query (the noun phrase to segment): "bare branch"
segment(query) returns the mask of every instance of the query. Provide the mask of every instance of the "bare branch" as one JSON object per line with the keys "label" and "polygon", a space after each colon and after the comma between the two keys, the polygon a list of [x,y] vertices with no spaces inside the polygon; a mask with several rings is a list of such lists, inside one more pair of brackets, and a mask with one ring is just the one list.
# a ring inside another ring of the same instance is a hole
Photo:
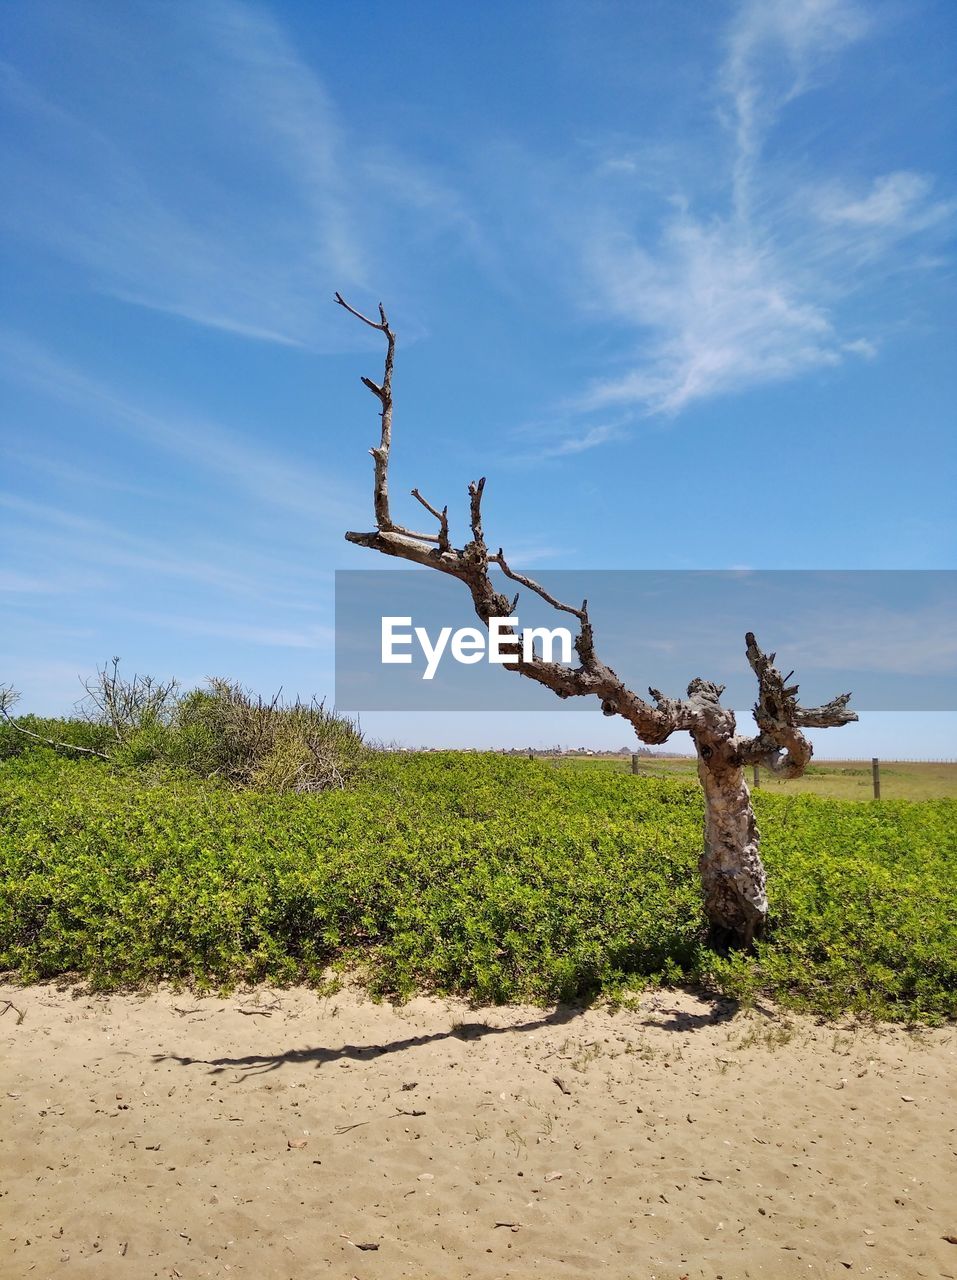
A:
{"label": "bare branch", "polygon": [[[580,609],[559,601],[534,580],[512,570],[506,561],[503,550],[499,548],[497,555],[489,557],[489,561],[498,565],[506,576],[531,590],[557,610],[567,612],[579,619],[580,631],[575,643],[576,650],[584,667],[589,668],[595,663],[594,639],[587,608],[587,600],[583,601]],[[614,710],[606,714],[615,714]]]}
{"label": "bare branch", "polygon": [[446,504],[440,512],[425,499],[417,488],[413,488],[410,495],[414,497],[440,522],[440,530],[437,540],[440,551],[445,552],[450,550],[448,518],[448,508]]}
{"label": "bare branch", "polygon": [[[392,411],[392,393],[391,388],[396,336],[389,326],[383,306],[379,305],[381,323],[371,320],[354,308],[338,292],[334,295],[336,302],[366,325],[385,334],[387,341],[387,346],[382,383],[378,384],[363,376],[362,381],[376,396],[382,405],[380,444],[370,450],[374,463],[374,505],[377,527],[384,532],[394,529],[390,513],[388,486],[388,468],[391,443]],[[425,535],[407,534],[422,540],[432,540]]]}
{"label": "bare branch", "polygon": [[103,753],[90,748],[51,739],[27,729],[10,716],[9,711],[17,702],[20,695],[11,685],[0,686],[0,716],[17,732],[33,740],[54,748],[61,748],[83,754],[94,756],[108,761],[110,757]]}
{"label": "bare branch", "polygon": [[347,303],[337,290],[334,295],[336,302],[352,315],[370,327],[383,332],[387,332],[388,326],[385,314],[380,303],[379,308],[381,319],[381,323],[370,319]]}
{"label": "bare branch", "polygon": [[346,540],[354,544],[370,548],[391,556],[411,561],[429,568],[435,568],[457,577],[464,577],[463,553],[453,548],[444,554],[439,547],[424,545],[433,540],[424,537],[417,539],[400,530],[394,529],[386,532],[374,531],[366,532],[350,531],[345,534]]}
{"label": "bare branch", "polygon": [[481,503],[486,480],[484,476],[477,482],[471,482],[468,487],[470,499],[470,525],[475,543],[479,546],[484,547],[484,538],[481,517]]}
{"label": "bare branch", "polygon": [[119,674],[120,658],[114,657],[109,664],[97,669],[96,676],[80,681],[87,695],[77,707],[88,722],[109,726],[118,743],[123,743],[129,734],[148,723],[164,721],[170,715],[171,701],[179,686],[176,680],[160,681],[148,675],[135,674],[128,680]]}
{"label": "bare branch", "polygon": [[758,698],[754,708],[754,716],[760,732],[755,738],[738,741],[736,750],[743,764],[762,764],[776,774],[786,777],[799,777],[812,757],[813,748],[800,729],[836,727],[858,720],[857,714],[848,709],[850,694],[842,694],[819,708],[802,708],[797,701],[799,686],[786,684],[793,674],[783,677],[774,665],[776,654],[764,655],[752,632],[746,634],[746,655],[758,681]]}
{"label": "bare branch", "polygon": [[796,724],[806,728],[821,728],[838,727],[858,720],[858,715],[846,708],[852,694],[848,692],[837,696],[828,703],[818,708],[796,708]]}
{"label": "bare branch", "polygon": [[587,623],[588,619],[587,610],[587,601],[583,602],[583,607],[579,609],[564,603],[555,598],[534,580],[512,570],[506,562],[503,549],[500,548],[495,556],[489,557],[490,561],[497,564],[505,575],[538,595],[556,610],[567,612],[575,616],[583,623]]}
{"label": "bare branch", "polygon": [[[546,661],[536,655],[517,654],[514,662],[507,663],[505,668],[536,681],[562,697],[597,696],[606,715],[623,715],[644,742],[664,743],[678,725],[675,716],[685,705],[673,702],[655,709],[626,687],[617,675],[597,658],[585,601],[580,609],[562,604],[532,580],[511,571],[502,552],[490,557],[485,543],[481,506],[486,479],[469,484],[471,540],[464,549],[456,549],[449,543],[447,507],[440,513],[415,489],[411,494],[441,523],[438,539],[414,533],[393,523],[389,510],[387,483],[391,428],[391,380],[396,339],[380,306],[381,325],[355,311],[337,293],[335,301],[366,324],[387,335],[386,368],[381,387],[371,383],[371,388],[383,403],[383,434],[379,447],[371,451],[375,460],[374,505],[378,529],[373,532],[347,532],[346,540],[387,555],[438,570],[465,582],[471,594],[476,614],[486,627],[492,617],[510,617],[518,603],[497,592],[488,574],[491,563],[497,565],[509,577],[532,590],[551,605],[578,618],[581,630],[575,644],[581,664],[577,669]],[[518,640],[518,636],[504,628],[501,635]],[[422,544],[436,541],[434,549]]]}
{"label": "bare branch", "polygon": [[411,489],[411,496],[415,497],[435,518],[441,521],[447,518],[447,506],[440,512],[426,500],[417,488]]}

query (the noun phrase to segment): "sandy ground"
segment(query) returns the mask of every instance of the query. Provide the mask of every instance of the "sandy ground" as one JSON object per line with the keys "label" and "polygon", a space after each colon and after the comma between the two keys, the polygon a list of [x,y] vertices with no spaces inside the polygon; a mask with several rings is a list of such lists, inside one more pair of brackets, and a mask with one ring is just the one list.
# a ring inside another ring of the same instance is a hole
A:
{"label": "sandy ground", "polygon": [[305,990],[243,993],[225,1000],[162,992],[144,997],[93,998],[45,987],[0,988],[0,1004],[15,1002],[0,1017],[0,1269],[1,1277],[221,1277],[290,1278],[629,1277],[664,1280],[758,1277],[957,1277],[957,1031],[864,1030],[707,1004],[679,991],[649,995],[632,1011],[476,1009],[420,998],[398,1009],[345,992],[325,999]]}

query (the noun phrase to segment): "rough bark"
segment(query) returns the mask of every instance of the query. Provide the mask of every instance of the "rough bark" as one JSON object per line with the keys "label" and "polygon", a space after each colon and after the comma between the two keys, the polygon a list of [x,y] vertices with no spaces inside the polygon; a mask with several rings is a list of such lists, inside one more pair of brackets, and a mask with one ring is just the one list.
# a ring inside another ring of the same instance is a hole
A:
{"label": "rough bark", "polygon": [[450,543],[447,506],[440,511],[413,488],[412,495],[440,524],[436,535],[413,532],[393,523],[389,506],[388,467],[392,429],[392,378],[396,338],[380,303],[378,322],[353,309],[337,292],[335,301],[366,325],[383,333],[387,347],[382,384],[361,378],[381,404],[382,427],[379,445],[373,447],[375,531],[345,533],[348,541],[459,578],[470,592],[477,617],[487,626],[490,619],[512,616],[518,603],[497,591],[488,574],[491,567],[578,621],[576,668],[521,655],[504,668],[548,687],[559,697],[595,696],[600,700],[603,714],[625,717],[643,743],[662,744],[676,731],[687,730],[694,741],[705,802],[704,847],[699,864],[706,918],[715,944],[750,947],[765,929],[768,909],[765,874],[759,852],[759,837],[743,767],[758,763],[781,777],[796,777],[804,770],[813,751],[801,728],[838,726],[858,718],[847,706],[850,694],[843,694],[821,708],[803,709],[797,703],[798,685],[789,686],[774,666],[775,654],[763,655],[752,633],[746,636],[746,654],[758,680],[759,696],[754,711],[759,734],[752,738],[736,737],[734,714],[719,703],[723,687],[701,679],[692,680],[685,699],[671,699],[652,687],[650,703],[634,692],[597,656],[586,600],[579,609],[556,599],[532,579],[511,569],[501,549],[490,553],[485,541],[481,508],[485,478],[468,485],[471,538],[460,550]]}
{"label": "rough bark", "polygon": [[704,845],[699,864],[705,911],[714,944],[751,946],[764,930],[768,908],[765,873],[759,851],[759,834],[739,752],[733,713],[719,704],[723,687],[698,679],[688,687],[687,709],[695,724],[690,731],[697,753],[697,771],[705,799]]}

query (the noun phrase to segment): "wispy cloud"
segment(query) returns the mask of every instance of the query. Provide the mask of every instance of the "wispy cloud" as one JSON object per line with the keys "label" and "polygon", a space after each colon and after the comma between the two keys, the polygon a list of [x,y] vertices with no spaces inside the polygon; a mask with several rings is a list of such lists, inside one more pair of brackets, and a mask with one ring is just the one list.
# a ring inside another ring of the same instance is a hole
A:
{"label": "wispy cloud", "polygon": [[863,243],[870,249],[884,247],[893,239],[916,234],[938,226],[957,212],[957,200],[933,200],[934,179],[928,175],[910,171],[898,171],[875,178],[866,190],[854,192],[845,184],[835,183],[820,190],[814,210],[823,222],[851,228],[859,237],[863,232]]}
{"label": "wispy cloud", "polygon": [[824,308],[805,296],[792,280],[774,247],[742,237],[735,225],[725,222],[701,223],[689,215],[679,215],[666,229],[654,252],[618,238],[594,247],[591,261],[615,313],[653,336],[640,363],[624,375],[597,382],[581,400],[582,408],[598,409],[613,405],[635,405],[655,412],[674,413],[696,400],[763,381],[792,376],[811,367],[838,363],[841,357],[832,322]]}
{"label": "wispy cloud", "polygon": [[504,459],[506,463],[516,467],[537,466],[544,461],[568,458],[585,453],[615,440],[626,438],[625,424],[623,420],[591,425],[577,430],[565,423],[551,422],[544,426],[527,427],[517,433],[520,437],[533,440],[534,445],[521,447],[514,453]]}
{"label": "wispy cloud", "polygon": [[519,537],[513,540],[509,539],[506,532],[504,539],[506,555],[511,566],[520,569],[526,569],[546,562],[568,557],[572,552],[568,547],[558,546],[535,542]]}
{"label": "wispy cloud", "polygon": [[742,0],[731,23],[726,55],[719,74],[719,85],[728,124],[734,135],[732,182],[735,213],[743,222],[749,218],[759,161],[766,137],[785,107],[813,86],[817,74],[826,62],[866,34],[873,23],[858,0]]}
{"label": "wispy cloud", "polygon": [[39,503],[0,490],[0,511],[7,511],[14,535],[12,540],[22,557],[33,547],[59,567],[56,573],[37,574],[17,569],[12,577],[52,588],[56,582],[71,580],[77,589],[92,584],[91,574],[95,574],[96,584],[105,594],[123,594],[132,580],[139,595],[158,579],[172,580],[203,589],[206,593],[215,592],[256,600],[262,608],[272,605],[287,607],[301,599],[304,581],[315,591],[325,575],[311,575],[304,566],[272,562],[263,552],[243,552],[242,567],[237,567],[237,547],[190,546],[187,554],[162,540],[130,533],[109,521],[87,517],[48,503]]}
{"label": "wispy cloud", "polygon": [[724,207],[689,190],[670,194],[670,208],[654,233],[634,231],[621,215],[602,218],[585,255],[589,280],[597,283],[601,304],[638,334],[640,343],[627,371],[598,379],[577,404],[586,413],[613,405],[671,415],[700,400],[842,363],[847,358],[874,358],[879,347],[875,336],[845,331],[840,304],[870,280],[889,253],[906,240],[945,228],[957,208],[953,201],[933,198],[933,177],[908,170],[877,175],[862,192],[827,178],[783,181],[766,153],[769,136],[781,117],[818,84],[833,61],[874,29],[873,14],[854,0],[749,0],[738,7],[715,80],[720,119],[729,142]]}
{"label": "wispy cloud", "polygon": [[565,457],[582,453],[613,440],[622,438],[622,432],[619,427],[612,425],[592,426],[581,435],[565,437],[554,444],[545,446],[539,456],[544,458],[555,457]]}
{"label": "wispy cloud", "polygon": [[[108,121],[109,103],[93,100],[85,116],[62,107],[9,66],[0,67],[0,91],[8,112],[20,120],[19,143],[9,142],[2,157],[10,185],[4,221],[17,232],[38,239],[81,268],[93,286],[116,297],[232,333],[289,344],[321,341],[314,316],[317,287],[334,278],[353,286],[361,281],[360,256],[338,193],[338,125],[320,86],[289,55],[275,26],[236,6],[228,22],[211,22],[212,7],[201,4],[171,15],[163,30],[140,32],[140,39],[155,42],[156,59],[124,69],[108,39],[97,53],[87,49],[88,62],[102,67],[102,82],[125,86],[130,109]],[[243,199],[233,189],[231,167],[238,145],[263,184],[254,199]],[[194,111],[188,132],[153,79],[173,74]],[[151,98],[168,114],[161,136],[175,140],[165,153],[143,131],[156,129],[145,104]],[[80,47],[98,38],[98,23],[74,34]],[[177,45],[187,65],[172,69]],[[134,10],[127,10],[123,23],[134,24]]]}
{"label": "wispy cloud", "polygon": [[104,382],[62,360],[42,346],[18,334],[0,329],[0,370],[49,397],[96,414],[100,423],[106,423],[206,471],[228,486],[256,498],[259,502],[333,525],[343,524],[356,505],[343,496],[342,485],[304,459],[291,459],[242,438],[238,433],[187,411],[164,413],[142,406]]}
{"label": "wispy cloud", "polygon": [[[338,351],[358,340],[316,301],[338,289],[360,290],[394,272],[396,252],[379,252],[381,207],[414,210],[417,237],[456,235],[469,249],[483,252],[477,224],[450,186],[396,152],[370,154],[344,121],[316,70],[300,55],[284,29],[266,9],[238,0],[207,0],[179,7],[119,5],[83,14],[64,0],[53,0],[44,7],[44,22],[72,52],[59,77],[36,82],[8,63],[0,63],[0,101],[15,124],[0,155],[7,181],[1,222],[16,233],[41,242],[81,270],[88,285],[124,301],[249,339]],[[74,68],[82,69],[82,85],[73,82]]]}

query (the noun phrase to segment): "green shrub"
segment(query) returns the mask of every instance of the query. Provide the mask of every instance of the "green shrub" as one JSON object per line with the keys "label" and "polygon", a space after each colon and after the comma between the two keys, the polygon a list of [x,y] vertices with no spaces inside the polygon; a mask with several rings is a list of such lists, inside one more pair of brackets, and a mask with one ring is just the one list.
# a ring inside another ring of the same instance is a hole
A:
{"label": "green shrub", "polygon": [[[219,679],[209,680],[207,688],[180,694],[174,681],[160,683],[139,675],[126,682],[118,673],[118,659],[87,683],[86,716],[76,719],[0,718],[0,760],[52,747],[67,758],[91,751],[108,756],[110,764],[122,768],[149,769],[152,782],[163,768],[208,779],[219,778],[239,787],[263,787],[278,791],[311,792],[344,785],[363,761],[366,749],[355,724],[318,703],[266,701],[234,683]],[[18,696],[7,689],[8,705]]]}
{"label": "green shrub", "polygon": [[166,750],[170,762],[206,778],[217,776],[239,786],[258,786],[280,791],[310,792],[342,785],[363,760],[364,750],[361,736],[354,723],[326,709],[322,703],[283,703],[277,698],[267,702],[232,682],[214,678],[206,690],[196,690],[179,700]]}
{"label": "green shrub", "polygon": [[263,979],[319,981],[329,965],[350,965],[376,992],[405,994],[422,988],[485,1001],[565,999],[620,994],[650,981],[700,981],[744,1000],[764,991],[785,1004],[831,1014],[844,1010],[884,1017],[931,1020],[957,1015],[957,801],[863,804],[758,794],[757,803],[771,894],[772,932],[755,956],[718,957],[703,944],[697,869],[703,801],[696,784],[597,771],[557,770],[545,764],[490,755],[370,753],[348,788],[307,795],[236,789],[179,775],[150,786],[148,773],[38,750],[0,764],[0,964],[27,979],[79,972],[99,987],[143,984],[166,978],[209,987]]}

